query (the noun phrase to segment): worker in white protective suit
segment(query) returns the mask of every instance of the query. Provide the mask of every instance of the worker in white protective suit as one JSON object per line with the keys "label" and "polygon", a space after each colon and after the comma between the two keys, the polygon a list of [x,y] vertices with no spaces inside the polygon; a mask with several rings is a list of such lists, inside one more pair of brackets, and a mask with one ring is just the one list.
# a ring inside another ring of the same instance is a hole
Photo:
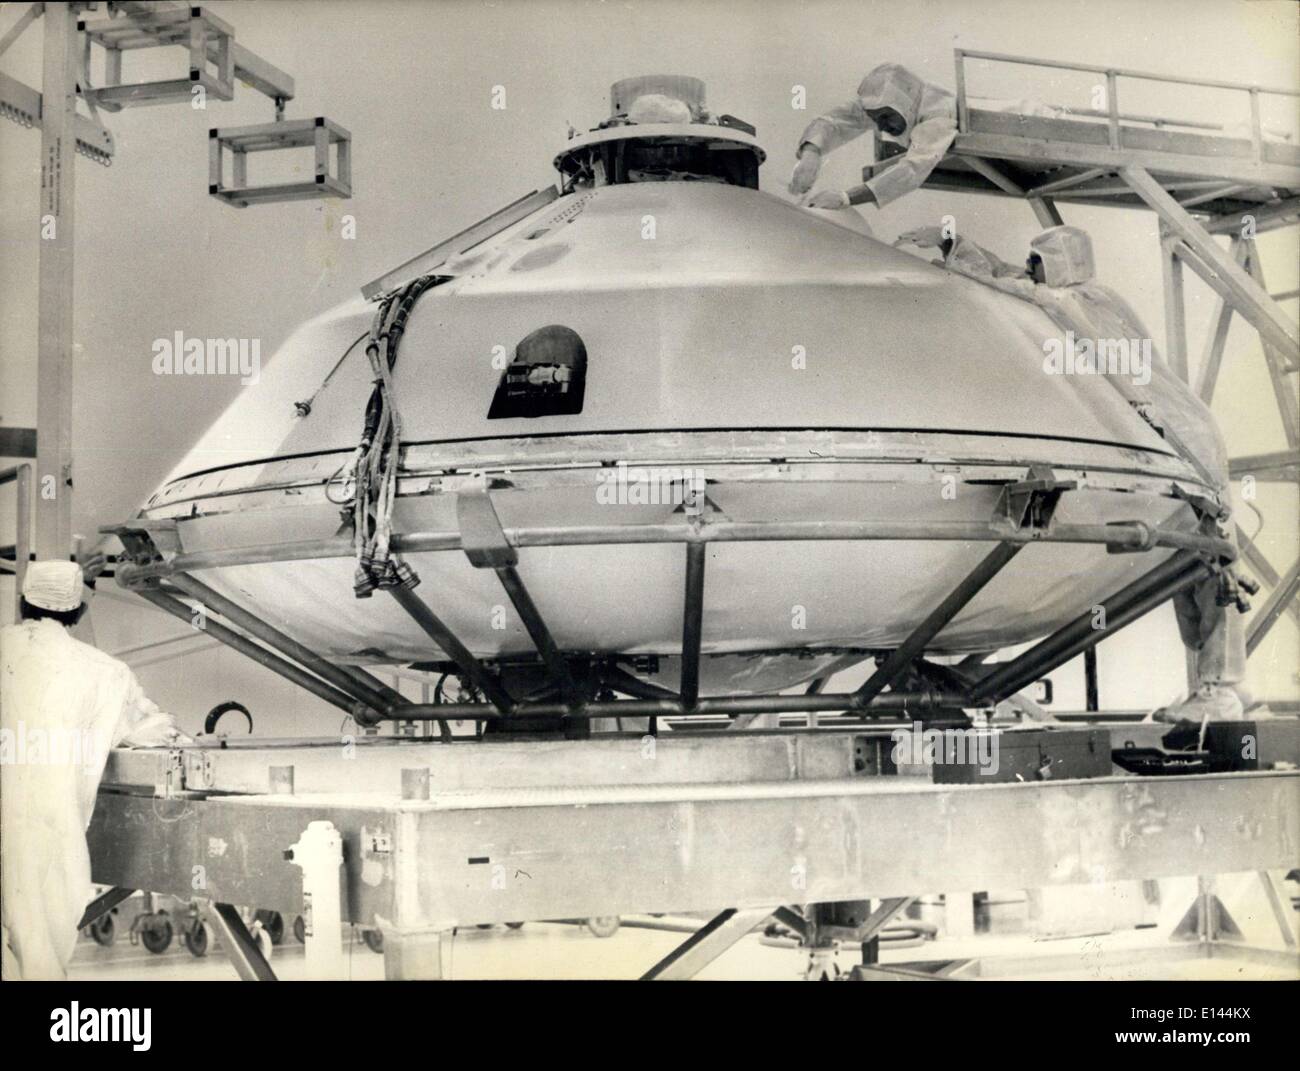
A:
{"label": "worker in white protective suit", "polygon": [[928,83],[898,63],[878,65],[863,78],[855,97],[818,117],[803,131],[798,149],[798,159],[790,184],[790,192],[799,195],[807,193],[815,182],[823,157],[875,127],[905,149],[901,159],[868,182],[847,191],[823,191],[806,202],[813,208],[841,208],[872,202],[881,207],[920,187],[947,151],[957,131],[955,98],[950,92]]}
{"label": "worker in white protective suit", "polygon": [[[1241,720],[1250,697],[1243,684],[1246,670],[1245,626],[1241,614],[1220,602],[1229,602],[1219,578],[1209,578],[1174,599],[1181,638],[1194,657],[1196,687],[1191,695],[1159,713],[1164,720]],[[1120,295],[1095,280],[1091,242],[1086,232],[1074,227],[1054,227],[1031,242],[1031,260],[1037,256],[1044,286],[1036,289],[1051,300],[1080,336],[1095,339],[1150,339],[1150,334],[1138,315]],[[1107,376],[1212,486],[1219,499],[1219,520],[1231,541],[1236,530],[1230,519],[1231,495],[1227,447],[1209,409],[1151,347],[1150,383],[1140,388],[1129,375]]]}
{"label": "worker in white protective suit", "polygon": [[[1119,294],[1095,280],[1095,264],[1090,237],[1078,227],[1053,226],[1032,239],[1024,269],[1007,263],[970,240],[930,226],[903,233],[895,243],[942,250],[944,267],[1040,305],[1062,329],[1093,342],[1150,340],[1150,334],[1135,311]],[[1219,604],[1226,601],[1220,579],[1211,578],[1174,599],[1180,634],[1195,662],[1196,688],[1191,696],[1158,713],[1164,720],[1242,719],[1250,697],[1243,685],[1246,659],[1244,624],[1240,615]],[[1197,470],[1218,498],[1219,520],[1232,541],[1230,476],[1226,445],[1209,409],[1163,360],[1151,345],[1149,367],[1135,366],[1105,377],[1140,414]]]}
{"label": "worker in white protective suit", "polygon": [[1031,299],[1034,282],[1032,267],[1029,261],[1022,265],[1010,264],[971,240],[936,226],[926,226],[902,233],[894,242],[894,246],[913,245],[923,249],[932,248],[940,251],[942,258],[931,263],[987,282],[999,280],[998,287]]}
{"label": "worker in white protective suit", "polygon": [[0,913],[3,926],[3,973],[4,979],[63,980],[77,940],[77,924],[93,892],[86,834],[110,747],[159,746],[188,741],[167,715],[145,697],[132,671],[122,662],[72,637],[69,631],[85,611],[83,570],[73,561],[41,561],[30,564],[23,580],[20,622],[0,630],[0,860]]}
{"label": "worker in white protective suit", "polygon": [[[957,134],[957,103],[950,91],[930,83],[898,63],[886,63],[873,69],[862,79],[855,97],[817,117],[803,132],[797,150],[797,159],[788,190],[799,197],[811,191],[825,155],[875,128],[891,140],[882,144],[901,158],[868,181],[849,190],[825,190],[805,199],[808,208],[841,209],[870,202],[882,207],[919,188],[944,157]],[[973,100],[981,110],[1059,118],[1063,110],[1031,100]]]}

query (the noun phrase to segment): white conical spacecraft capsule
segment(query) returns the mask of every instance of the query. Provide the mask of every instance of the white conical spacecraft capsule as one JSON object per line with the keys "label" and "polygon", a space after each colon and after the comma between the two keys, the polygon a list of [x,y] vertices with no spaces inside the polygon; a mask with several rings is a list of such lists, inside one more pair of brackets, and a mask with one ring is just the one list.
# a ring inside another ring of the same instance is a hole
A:
{"label": "white conical spacecraft capsule", "polygon": [[[677,690],[683,649],[701,648],[697,687],[703,696],[771,694],[898,647],[989,553],[991,530],[1030,542],[924,645],[937,654],[994,650],[1049,634],[1170,557],[1171,545],[1113,554],[1097,532],[1197,531],[1187,498],[1214,493],[1103,377],[1045,374],[1044,343],[1062,332],[1039,307],[913,257],[757,188],[763,153],[746,123],[708,113],[699,80],[658,76],[615,84],[612,118],[563,146],[558,195],[475,231],[406,275],[389,275],[379,302],[357,298],[300,327],[145,504],[136,519],[166,561],[147,576],[183,572],[334,664],[450,665],[457,656],[381,587],[404,579],[443,628],[487,667],[614,664],[638,680]],[[695,539],[704,580],[695,640],[684,579],[684,539]],[[1057,482],[1050,532],[1019,507]],[[358,583],[358,518],[365,560],[380,588]],[[1092,541],[1056,541],[1073,530]]]}

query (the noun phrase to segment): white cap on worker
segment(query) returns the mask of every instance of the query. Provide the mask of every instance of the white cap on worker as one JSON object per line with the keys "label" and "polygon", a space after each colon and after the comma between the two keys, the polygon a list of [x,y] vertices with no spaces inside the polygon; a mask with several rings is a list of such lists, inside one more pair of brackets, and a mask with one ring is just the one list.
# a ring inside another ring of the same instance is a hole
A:
{"label": "white cap on worker", "polygon": [[84,578],[82,568],[74,561],[49,560],[33,562],[26,568],[22,589],[23,598],[34,607],[56,612],[74,611],[82,603]]}

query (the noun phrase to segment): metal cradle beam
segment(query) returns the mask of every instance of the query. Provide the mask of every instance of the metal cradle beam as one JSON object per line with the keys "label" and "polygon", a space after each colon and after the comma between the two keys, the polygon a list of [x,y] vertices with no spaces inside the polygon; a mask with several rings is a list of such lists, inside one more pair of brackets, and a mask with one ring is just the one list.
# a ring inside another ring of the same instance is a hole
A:
{"label": "metal cradle beam", "polygon": [[177,574],[170,578],[171,583],[204,606],[213,610],[230,622],[326,681],[334,687],[379,711],[405,703],[404,697],[388,686],[359,669],[338,667],[201,582],[186,574]]}
{"label": "metal cradle beam", "polygon": [[999,543],[976,567],[922,622],[902,644],[892,652],[878,668],[856,691],[864,701],[869,701],[900,677],[933,639],[1019,552],[1023,544]]}
{"label": "metal cradle beam", "polygon": [[410,589],[400,586],[388,589],[393,597],[442,651],[446,653],[475,688],[502,714],[510,713],[515,707],[514,700],[495,675],[485,667],[427,605]]}
{"label": "metal cradle beam", "polygon": [[991,671],[974,686],[973,697],[978,702],[996,702],[1016,692],[1037,678],[1056,669],[1104,638],[1110,636],[1191,585],[1213,574],[1212,568],[1194,555],[1180,552],[1123,590],[1109,597],[1098,608],[1102,625],[1098,628],[1096,611],[1087,612],[1007,663]]}
{"label": "metal cradle beam", "polygon": [[[215,621],[208,620],[203,628],[206,633],[345,712],[355,715],[360,704],[351,697],[296,665],[253,642],[243,635]],[[156,588],[144,587],[135,590],[140,596],[159,608],[188,623],[192,621],[192,610],[187,604]],[[425,717],[438,717],[436,713]]]}
{"label": "metal cradle beam", "polygon": [[463,550],[473,567],[493,569],[544,662],[553,681],[569,705],[578,702],[580,695],[563,656],[517,569],[518,552],[507,538],[487,490],[461,492],[457,497],[457,514]]}

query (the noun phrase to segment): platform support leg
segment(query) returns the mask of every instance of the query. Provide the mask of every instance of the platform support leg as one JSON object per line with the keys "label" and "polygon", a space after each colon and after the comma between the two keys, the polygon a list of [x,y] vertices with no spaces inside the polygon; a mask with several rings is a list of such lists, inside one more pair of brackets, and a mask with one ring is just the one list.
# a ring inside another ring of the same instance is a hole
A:
{"label": "platform support leg", "polygon": [[84,929],[112,910],[135,893],[135,889],[120,887],[114,887],[109,889],[94,900],[87,906],[77,927],[78,930]]}
{"label": "platform support leg", "polygon": [[974,936],[975,930],[974,901],[973,894],[967,890],[960,892],[948,892],[944,894],[945,922],[945,934],[951,938],[966,938]]}
{"label": "platform support leg", "polygon": [[384,928],[383,948],[385,979],[391,981],[414,980],[441,980],[443,976],[441,958],[442,944],[441,933],[436,931],[424,931],[404,933]]}
{"label": "platform support leg", "polygon": [[250,933],[236,907],[230,904],[214,903],[208,917],[217,930],[224,948],[240,978],[245,981],[275,981],[276,977],[272,968],[263,955],[254,936]]}
{"label": "platform support leg", "polygon": [[1289,949],[1296,950],[1297,942],[1293,927],[1294,911],[1290,908],[1289,898],[1276,875],[1268,871],[1258,871],[1258,878],[1262,884],[1271,909],[1281,934],[1284,945]]}
{"label": "platform support leg", "polygon": [[730,907],[714,917],[642,976],[642,980],[685,980],[693,977],[702,969],[764,922],[776,911],[776,907],[739,910]]}
{"label": "platform support leg", "polygon": [[1198,876],[1198,895],[1172,933],[1170,939],[1178,941],[1196,941],[1207,947],[1221,941],[1244,941],[1244,936],[1215,892],[1215,880],[1213,876]]}

